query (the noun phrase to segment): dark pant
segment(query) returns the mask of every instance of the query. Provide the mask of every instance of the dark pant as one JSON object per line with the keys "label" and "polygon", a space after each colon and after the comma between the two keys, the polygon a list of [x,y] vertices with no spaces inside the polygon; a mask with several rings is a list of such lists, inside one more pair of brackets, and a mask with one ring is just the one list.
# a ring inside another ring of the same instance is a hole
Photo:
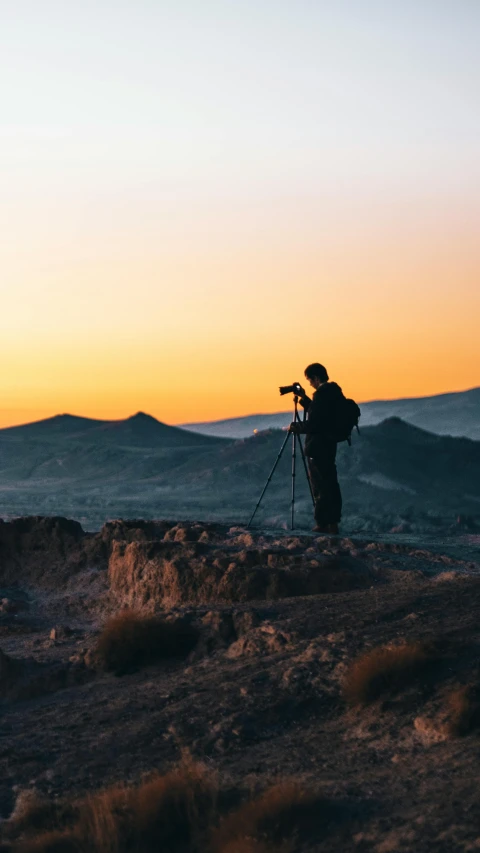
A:
{"label": "dark pant", "polygon": [[308,457],[308,464],[312,489],[315,500],[315,519],[318,525],[338,524],[341,518],[342,500],[340,489],[337,477],[337,471],[335,462],[337,446],[336,442],[325,441],[324,445],[316,452],[315,457]]}

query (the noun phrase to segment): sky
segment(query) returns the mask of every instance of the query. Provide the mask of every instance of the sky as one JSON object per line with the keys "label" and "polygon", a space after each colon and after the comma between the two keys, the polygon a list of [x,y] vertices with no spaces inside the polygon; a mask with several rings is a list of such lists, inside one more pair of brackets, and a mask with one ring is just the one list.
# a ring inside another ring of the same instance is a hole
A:
{"label": "sky", "polygon": [[279,397],[278,386],[302,379],[305,365],[319,360],[348,395],[360,401],[444,393],[480,385],[480,157],[480,51],[480,3],[476,0],[335,0],[134,0],[15,0],[0,0],[0,427],[67,412],[97,418],[123,418],[141,410],[171,424],[287,410],[292,400]]}

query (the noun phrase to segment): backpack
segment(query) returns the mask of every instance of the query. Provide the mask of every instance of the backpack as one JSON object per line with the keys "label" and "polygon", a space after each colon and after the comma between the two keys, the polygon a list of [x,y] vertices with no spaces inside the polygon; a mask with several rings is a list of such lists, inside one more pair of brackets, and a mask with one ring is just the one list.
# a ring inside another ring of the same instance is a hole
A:
{"label": "backpack", "polygon": [[355,427],[359,433],[358,423],[361,413],[359,407],[353,399],[343,397],[338,401],[335,413],[335,424],[333,432],[333,437],[337,443],[347,441],[351,446],[351,433]]}

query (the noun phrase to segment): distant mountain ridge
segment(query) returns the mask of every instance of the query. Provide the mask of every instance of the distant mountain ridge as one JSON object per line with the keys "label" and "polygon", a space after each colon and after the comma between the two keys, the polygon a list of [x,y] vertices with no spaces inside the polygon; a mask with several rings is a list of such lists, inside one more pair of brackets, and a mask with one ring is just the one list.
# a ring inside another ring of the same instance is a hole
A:
{"label": "distant mountain ridge", "polygon": [[121,420],[99,420],[66,414],[58,415],[31,423],[0,429],[0,440],[15,441],[26,440],[54,442],[65,441],[87,441],[97,444],[110,444],[134,447],[170,448],[177,447],[209,447],[225,443],[225,439],[191,432],[175,426],[170,426],[143,412],[139,412],[129,418]]}
{"label": "distant mountain ridge", "polygon": [[[142,413],[122,421],[98,421],[62,415],[32,424],[0,430],[0,517],[37,514],[66,514],[83,519],[87,525],[99,525],[109,518],[207,517],[245,520],[253,509],[286,435],[279,430],[267,430],[237,441],[204,436],[168,426]],[[387,530],[406,518],[410,524],[435,524],[464,515],[480,522],[480,441],[434,434],[392,417],[378,425],[365,427],[350,447],[341,443],[338,454],[338,469],[344,495],[345,516],[353,529],[365,529],[364,524],[380,524]],[[287,447],[268,489],[260,518],[282,520],[289,511],[291,488],[291,451]],[[306,478],[299,460],[298,483],[299,519],[308,524],[312,513]]]}
{"label": "distant mountain ridge", "polygon": [[[360,427],[373,426],[390,417],[398,417],[415,426],[440,435],[449,435],[480,440],[480,386],[466,391],[453,392],[425,397],[372,401],[359,404],[361,409]],[[251,436],[255,430],[282,429],[291,422],[291,412],[281,412],[273,414],[258,414],[210,422],[182,424],[183,429],[207,435],[235,439]]]}

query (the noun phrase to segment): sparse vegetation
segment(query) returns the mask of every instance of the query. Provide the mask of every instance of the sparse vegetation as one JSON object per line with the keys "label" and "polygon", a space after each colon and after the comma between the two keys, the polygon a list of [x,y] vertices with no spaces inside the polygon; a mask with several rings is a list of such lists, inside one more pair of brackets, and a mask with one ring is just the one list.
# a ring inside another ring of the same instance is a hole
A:
{"label": "sparse vegetation", "polygon": [[273,850],[288,849],[283,846],[289,839],[303,831],[308,831],[315,824],[317,830],[329,822],[326,801],[321,799],[313,792],[306,791],[297,783],[281,783],[268,789],[257,798],[244,804],[236,811],[227,816],[213,836],[213,853],[266,853]]}
{"label": "sparse vegetation", "polygon": [[476,684],[469,684],[458,687],[449,694],[447,702],[447,728],[450,735],[455,736],[465,736],[475,729],[480,728],[480,687]]}
{"label": "sparse vegetation", "polygon": [[45,831],[39,825],[37,812],[24,810],[22,823],[13,821],[17,836],[21,835],[12,848],[15,853],[125,853],[134,849],[138,853],[151,853],[155,850],[167,850],[172,853],[270,853],[291,849],[286,841],[329,822],[327,804],[295,783],[287,783],[276,785],[220,820],[220,813],[217,781],[203,766],[186,759],[176,768],[163,775],[157,774],[137,787],[116,786],[100,791],[77,802],[50,806],[49,817],[56,813],[61,822],[56,828],[50,825]]}
{"label": "sparse vegetation", "polygon": [[14,811],[10,818],[10,825],[17,835],[25,833],[31,834],[50,831],[58,833],[61,828],[74,822],[77,816],[77,807],[75,803],[71,803],[65,800],[51,800],[41,797],[35,789],[27,789],[20,792],[17,798]]}
{"label": "sparse vegetation", "polygon": [[108,620],[97,642],[93,656],[94,662],[104,669],[121,673],[164,659],[185,657],[194,647],[198,638],[198,632],[193,626],[182,619],[167,621],[163,618],[143,615],[134,611],[125,610]]}
{"label": "sparse vegetation", "polygon": [[406,686],[419,676],[436,659],[432,645],[419,642],[413,642],[397,646],[383,646],[377,647],[361,655],[353,661],[348,670],[344,682],[344,693],[349,705],[366,705],[388,692],[395,692]]}
{"label": "sparse vegetation", "polygon": [[216,783],[200,764],[184,760],[180,765],[164,775],[157,774],[137,787],[115,786],[99,791],[73,803],[62,803],[50,809],[50,815],[56,810],[59,820],[56,827],[50,826],[46,832],[39,831],[37,812],[25,811],[21,823],[13,821],[15,834],[22,834],[14,849],[18,853],[123,853],[134,849],[138,853],[149,853],[157,849],[195,853],[202,850],[208,827],[215,815],[216,797]]}

